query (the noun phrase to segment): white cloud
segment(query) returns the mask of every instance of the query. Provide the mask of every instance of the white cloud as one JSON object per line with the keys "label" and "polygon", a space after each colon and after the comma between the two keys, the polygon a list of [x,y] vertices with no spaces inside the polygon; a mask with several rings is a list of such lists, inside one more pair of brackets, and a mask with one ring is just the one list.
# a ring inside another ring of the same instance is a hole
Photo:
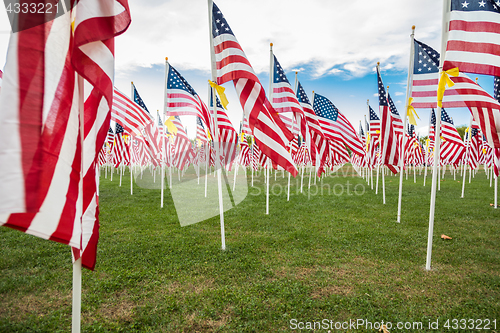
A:
{"label": "white cloud", "polygon": [[[305,2],[297,0],[255,0],[251,1],[237,0],[221,0],[217,3],[246,53],[254,69],[259,73],[269,71],[269,43],[274,42],[274,51],[284,68],[300,67],[300,64],[312,64],[313,75],[338,74],[338,67],[342,68],[351,76],[362,76],[370,72],[376,62],[380,60],[383,71],[394,68],[405,70],[407,66],[410,43],[411,24],[417,24],[417,37],[425,38],[426,42],[432,44],[439,35],[440,27],[441,4],[431,0],[412,2],[396,0],[366,1],[360,0],[342,1],[312,0]],[[207,2],[203,0],[190,0],[187,6],[185,0],[178,0],[147,2],[131,0],[132,23],[128,31],[117,40],[117,70],[128,70],[134,66],[145,66],[162,63],[166,55],[179,69],[196,69],[209,71],[210,58]],[[419,26],[426,27],[420,30]]]}

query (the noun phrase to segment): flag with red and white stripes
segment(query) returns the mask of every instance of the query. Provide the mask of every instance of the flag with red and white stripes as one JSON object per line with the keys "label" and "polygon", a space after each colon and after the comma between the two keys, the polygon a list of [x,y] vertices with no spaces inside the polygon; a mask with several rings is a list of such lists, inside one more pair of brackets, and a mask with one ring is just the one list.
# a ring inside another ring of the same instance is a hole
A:
{"label": "flag with red and white stripes", "polygon": [[175,145],[175,153],[173,157],[173,165],[179,169],[183,169],[193,158],[195,154],[190,141],[186,133],[179,117],[177,115],[171,122],[177,127],[177,132],[175,136],[174,147]]}
{"label": "flag with red and white stripes", "polygon": [[325,135],[330,140],[342,142],[344,144],[354,153],[364,158],[365,150],[363,145],[354,128],[347,118],[343,115],[329,99],[316,93],[314,96],[313,105],[314,112],[318,116],[318,120]]}
{"label": "flag with red and white stripes", "polygon": [[379,96],[379,103],[381,119],[381,126],[379,139],[381,150],[381,160],[384,166],[385,165],[394,173],[399,172],[399,156],[400,158],[399,150],[401,149],[394,127],[393,118],[390,111],[385,89],[380,74],[379,68],[377,65],[378,92]]}
{"label": "flag with red and white stripes", "polygon": [[130,157],[129,146],[126,142],[125,138],[126,136],[123,127],[118,123],[116,123],[114,142],[112,152],[112,161],[116,169],[121,165],[129,165],[130,161]]}
{"label": "flag with red and white stripes", "polygon": [[[236,157],[238,142],[238,135],[233,126],[230,120],[220,102],[219,98],[216,96],[217,125],[218,127],[218,140],[220,144],[220,154],[224,165],[230,164]],[[213,109],[213,103],[212,99],[213,95],[211,92],[210,97],[209,107],[211,112]],[[212,92],[212,88],[209,90]]]}
{"label": "flag with red and white stripes", "polygon": [[[449,164],[458,165],[462,158],[465,151],[465,146],[451,119],[444,108],[441,111],[441,140],[442,140],[440,148],[440,164],[443,165]],[[431,112],[431,127],[429,137],[431,140],[435,140],[435,131],[436,117],[433,109]]]}
{"label": "flag with red and white stripes", "polygon": [[113,102],[111,115],[111,119],[120,124],[128,134],[141,134],[144,128],[153,121],[153,119],[147,110],[136,103],[120,91],[115,86],[113,96]]}
{"label": "flag with red and white stripes", "polygon": [[212,135],[214,128],[214,123],[211,114],[206,105],[188,82],[171,64],[167,63],[167,72],[165,85],[166,87],[165,108],[167,117],[183,115],[191,115],[199,117],[205,126]]}
{"label": "flag with red and white stripes", "polygon": [[[24,30],[22,25],[30,22],[29,13],[19,13],[18,32],[11,34],[0,96],[0,132],[4,137],[0,146],[0,224],[43,238],[71,245],[75,259],[82,258],[83,267],[94,269],[99,227],[96,169],[98,154],[103,145],[110,123],[110,110],[113,98],[114,54],[114,37],[125,31],[131,23],[127,0],[103,0],[99,5],[89,0],[82,0],[70,11],[49,22]],[[83,111],[78,107],[83,103]],[[84,122],[80,125],[80,115]]]}
{"label": "flag with red and white stripes", "polygon": [[[460,73],[458,77],[449,77],[456,84],[452,87],[448,87],[445,91],[443,102],[443,108],[464,107],[468,107],[474,118],[478,123],[481,130],[486,137],[490,146],[500,148],[500,103],[488,94],[485,90],[464,74]],[[415,41],[415,65],[414,70],[412,96],[414,100],[412,104],[414,108],[426,108],[437,107],[437,90],[439,79],[439,53],[423,43]]]}
{"label": "flag with red and white stripes", "polygon": [[451,0],[451,6],[449,14],[449,31],[447,34],[447,39],[446,54],[443,69],[446,70],[457,67],[463,72],[500,76],[500,2],[491,0],[487,1],[471,1]]}
{"label": "flag with red and white stripes", "polygon": [[249,123],[252,133],[262,152],[277,164],[296,176],[298,172],[286,147],[293,137],[292,133],[286,128],[267,99],[263,88],[246,56],[219,8],[213,3],[211,7],[211,28],[217,71],[217,84],[221,85],[226,82],[233,81],[246,117],[249,119]]}

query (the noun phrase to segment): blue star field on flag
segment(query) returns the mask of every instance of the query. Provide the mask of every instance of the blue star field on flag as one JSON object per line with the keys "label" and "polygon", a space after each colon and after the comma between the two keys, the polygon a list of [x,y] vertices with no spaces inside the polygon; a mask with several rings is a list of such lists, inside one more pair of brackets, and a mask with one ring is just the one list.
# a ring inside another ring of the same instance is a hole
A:
{"label": "blue star field on flag", "polygon": [[500,102],[500,77],[496,77],[498,76],[494,77],[494,98],[498,101]]}
{"label": "blue star field on flag", "polygon": [[214,2],[213,5],[212,34],[214,38],[224,33],[234,35],[232,31],[222,13],[216,5]]}
{"label": "blue star field on flag", "polygon": [[378,116],[375,112],[371,107],[372,106],[369,106],[370,120],[371,121],[376,121],[380,120]]}
{"label": "blue star field on flag", "polygon": [[338,117],[338,113],[339,111],[333,103],[328,99],[318,94],[315,94],[314,99],[314,103],[313,108],[318,117],[319,116],[336,122]]}
{"label": "blue star field on flag", "polygon": [[283,69],[279,63],[276,57],[274,55],[274,69],[273,82],[276,83],[280,83],[284,82],[289,83],[289,82],[285,74]]}
{"label": "blue star field on flag", "polygon": [[124,132],[124,128],[118,123],[116,123],[115,132],[116,136],[117,135]]}
{"label": "blue star field on flag", "polygon": [[495,1],[491,0],[451,0],[451,10],[456,11],[464,11],[468,12],[475,11],[489,11],[497,13],[500,12],[500,1],[498,0]]}
{"label": "blue star field on flag", "polygon": [[197,95],[195,91],[190,85],[175,68],[171,65],[169,65],[170,68],[167,79],[167,89],[180,89],[188,92],[192,95]]}
{"label": "blue star field on flag", "polygon": [[311,104],[305,92],[305,91],[299,81],[297,89],[297,98],[300,104],[301,103],[306,103],[310,105]]}
{"label": "blue star field on flag", "polygon": [[133,90],[133,98],[135,103],[136,103],[142,108],[149,113],[149,111],[146,106],[139,94],[136,88],[135,89],[135,85],[132,84]]}
{"label": "blue star field on flag", "polygon": [[440,57],[439,53],[427,45],[416,40],[414,42],[415,50],[414,63],[414,67],[413,74],[438,73],[439,71],[439,65]]}
{"label": "blue star field on flag", "polygon": [[379,106],[389,106],[386,96],[386,91],[380,75],[379,71],[377,71],[378,83]]}
{"label": "blue star field on flag", "polygon": [[392,98],[391,98],[389,93],[388,92],[387,97],[391,113],[399,116],[399,114],[393,101]]}

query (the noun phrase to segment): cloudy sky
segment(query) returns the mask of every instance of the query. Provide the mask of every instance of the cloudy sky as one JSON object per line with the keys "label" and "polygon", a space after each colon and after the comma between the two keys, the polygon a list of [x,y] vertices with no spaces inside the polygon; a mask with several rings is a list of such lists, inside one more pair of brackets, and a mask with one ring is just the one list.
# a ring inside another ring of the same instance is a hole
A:
{"label": "cloudy sky", "polygon": [[[313,91],[329,98],[346,116],[356,128],[367,113],[367,99],[376,111],[378,107],[375,65],[380,60],[384,84],[390,86],[389,90],[401,114],[404,106],[409,58],[411,26],[416,25],[415,37],[439,51],[441,34],[442,1],[430,0],[381,0],[377,1],[355,0],[310,0],[306,1],[290,0],[218,0],[217,3],[267,91],[269,84],[269,44],[274,43],[274,53],[285,71],[289,80],[293,84],[296,70],[299,80],[311,99]],[[207,0],[153,0],[149,1],[129,0],[132,18],[131,26],[125,33],[116,39],[116,62],[115,85],[126,94],[130,94],[130,82],[133,81],[149,110],[163,110],[165,58],[179,71],[205,101],[208,94],[207,81],[210,77],[210,56]],[[228,114],[238,130],[242,110],[231,83],[225,84],[229,99]],[[0,13],[0,67],[4,65],[10,29],[6,12]],[[417,128],[422,135],[427,135],[430,110],[416,110],[421,117]],[[469,120],[469,110],[448,110],[457,125],[467,124]],[[480,77],[479,82],[488,92],[492,93],[493,79],[489,77]],[[184,118],[190,136],[195,136],[194,119]]]}

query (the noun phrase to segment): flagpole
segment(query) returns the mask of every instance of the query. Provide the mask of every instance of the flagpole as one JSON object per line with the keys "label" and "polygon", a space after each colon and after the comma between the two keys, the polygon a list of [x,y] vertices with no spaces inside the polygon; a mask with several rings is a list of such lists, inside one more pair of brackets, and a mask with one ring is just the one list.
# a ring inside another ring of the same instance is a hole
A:
{"label": "flagpole", "polygon": [[[430,204],[429,221],[426,264],[426,270],[431,270],[432,244],[435,212],[436,192],[437,182],[439,177],[438,170],[438,166],[440,163],[440,141],[441,127],[440,129],[441,121],[441,111],[442,107],[438,105],[436,116],[435,138],[434,159]],[[443,7],[442,30],[441,44],[440,73],[442,73],[446,50],[447,34],[448,25],[447,27],[448,8],[450,8],[450,0],[443,0]]]}
{"label": "flagpole", "polygon": [[[219,142],[218,123],[216,97],[215,89],[211,89],[212,93],[212,100],[214,123],[215,126],[213,135],[215,151],[216,151],[216,160],[215,165],[219,167],[217,171],[218,175],[218,184],[219,206],[220,217],[221,233],[221,246],[222,250],[226,250],[225,239],[224,212],[223,205],[221,171],[222,173],[222,167],[220,159]],[[208,0],[209,32],[210,49],[211,61],[211,68],[212,82],[217,82],[217,74],[215,54],[213,42],[212,31],[212,20],[213,2],[212,0]],[[208,88],[211,88],[210,84]]]}
{"label": "flagpole", "polygon": [[471,129],[473,118],[472,114],[470,117],[470,123],[468,129],[468,131],[466,131],[465,135],[467,135],[466,140],[466,149],[463,170],[464,170],[463,174],[463,178],[462,189],[461,198],[464,198],[465,182],[466,178],[466,174],[469,156],[469,148],[471,141]]}
{"label": "flagpole", "polygon": [[412,91],[411,87],[413,78],[414,52],[414,42],[415,26],[412,26],[412,32],[410,36],[411,41],[410,56],[409,66],[408,73],[406,95],[406,105],[404,113],[403,126],[403,132],[402,145],[400,153],[400,177],[399,188],[398,205],[397,222],[400,223],[401,221],[402,192],[403,175],[404,164],[404,151],[406,143],[406,135],[405,133],[407,124],[409,101]]}
{"label": "flagpole", "polygon": [[[164,204],[164,190],[165,168],[166,152],[165,141],[162,133],[159,134],[162,135],[162,150],[161,173],[161,208],[163,208]],[[164,115],[168,114],[167,113],[167,105],[168,101],[167,90],[167,86],[168,74],[169,70],[168,57],[165,57],[165,70],[164,93]],[[171,184],[171,173],[170,175],[170,186]]]}
{"label": "flagpole", "polygon": [[[274,72],[273,67],[274,63],[273,54],[273,43],[270,43],[270,62],[269,83],[269,92],[268,90],[269,97],[269,101],[272,106],[273,96],[273,92],[272,85],[274,78]],[[270,214],[269,213],[269,187],[270,189],[269,183],[270,179],[269,178],[269,171],[271,163],[269,158],[266,168],[267,166],[267,171],[266,175],[267,179],[266,190],[266,215]]]}

